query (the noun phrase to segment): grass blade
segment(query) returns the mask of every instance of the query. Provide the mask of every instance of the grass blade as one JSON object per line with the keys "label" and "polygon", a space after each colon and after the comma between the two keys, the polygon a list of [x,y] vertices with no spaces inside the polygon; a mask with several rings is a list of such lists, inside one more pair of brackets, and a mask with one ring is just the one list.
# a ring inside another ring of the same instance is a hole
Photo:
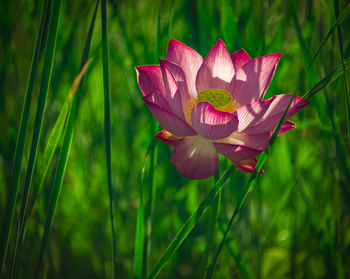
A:
{"label": "grass blade", "polygon": [[20,236],[19,243],[22,243],[23,236],[26,226],[27,221],[30,216],[34,206],[37,199],[37,196],[41,189],[45,180],[48,170],[57,147],[61,137],[66,121],[72,101],[73,96],[85,73],[85,71],[81,71],[75,80],[66,99],[51,133],[47,144],[45,148],[44,154],[39,166],[37,169],[40,173],[38,176],[37,183],[34,184],[34,188],[31,197],[30,201],[29,206],[25,215],[24,222]]}
{"label": "grass blade", "polygon": [[[337,27],[339,45],[341,57],[341,59],[343,67],[344,81],[345,85],[346,103],[347,125],[348,127],[348,136],[350,139],[350,99],[349,94],[348,83],[346,73],[346,68],[345,64],[344,55],[343,43],[341,26],[340,23]],[[334,0],[334,5],[336,18],[338,19],[339,17],[339,4],[338,0]]]}
{"label": "grass blade", "polygon": [[233,166],[231,166],[218,181],[213,188],[207,195],[197,208],[186,221],[185,223],[175,236],[168,246],[158,262],[151,273],[148,277],[148,279],[152,279],[155,278],[165,265],[171,256],[173,255],[195,226],[200,218],[208,207],[219,193],[221,190],[224,184],[236,168]]}
{"label": "grass blade", "polygon": [[[64,135],[63,142],[58,160],[54,182],[49,205],[49,209],[47,215],[45,223],[44,232],[42,239],[36,267],[35,272],[34,278],[38,278],[43,257],[48,238],[55,212],[64,176],[72,141],[75,121],[77,113],[79,98],[81,94],[82,90],[82,86],[84,79],[82,78],[80,83],[78,89],[77,93],[73,95],[72,104],[68,116],[65,130]],[[81,72],[85,72],[89,64],[87,61],[91,43],[91,40],[94,28],[99,1],[97,1],[92,19],[90,25],[82,57],[80,66]]]}
{"label": "grass blade", "polygon": [[325,38],[323,40],[320,46],[313,57],[308,68],[309,69],[315,60],[317,58],[323,47],[329,38],[337,28],[347,17],[350,13],[350,4],[348,4],[341,14],[337,19],[335,23],[329,31]]}
{"label": "grass blade", "polygon": [[15,241],[15,245],[13,257],[13,267],[16,260],[17,249],[20,244],[18,242],[19,232],[23,231],[24,218],[27,207],[30,189],[31,187],[37,151],[39,143],[46,104],[47,97],[49,89],[54,58],[55,54],[57,35],[60,12],[60,1],[54,1],[52,5],[52,15],[50,22],[47,41],[47,45],[45,53],[41,82],[36,112],[34,129],[32,139],[30,153],[26,175],[21,207],[20,214],[20,218],[17,236]]}
{"label": "grass blade", "polygon": [[[145,236],[144,240],[145,240],[144,246],[143,257],[143,273],[142,278],[146,278],[148,271],[148,267],[151,249],[151,244],[152,228],[153,216],[154,200],[155,194],[154,175],[154,171],[157,164],[158,150],[156,141],[154,146],[151,150],[151,160],[149,181],[148,198],[148,204],[146,214],[146,219]],[[162,0],[159,0],[158,10],[157,17],[157,29],[155,41],[154,56],[153,58],[155,63],[158,62],[159,57],[160,41],[160,24],[161,6]],[[151,130],[152,136],[156,134],[159,129],[159,125],[157,121],[152,117],[151,124]]]}
{"label": "grass blade", "polygon": [[[252,189],[255,180],[259,172],[267,158],[268,153],[269,149],[267,149],[260,156],[254,171],[251,176],[239,199],[238,203],[230,219],[222,240],[215,256],[206,276],[207,279],[212,278],[213,273],[220,254],[224,245],[229,232],[236,218],[246,199],[248,194]],[[274,142],[283,123],[288,111],[291,104],[294,99],[293,97],[289,103],[277,125],[274,130],[269,143],[269,148],[271,147]]]}
{"label": "grass blade", "polygon": [[[214,237],[215,231],[215,227],[217,222],[220,209],[221,197],[221,190],[218,195],[214,200],[212,206],[212,211],[210,216],[208,228],[206,236],[206,244],[203,256],[200,275],[201,273],[201,278],[205,278],[207,270],[208,261],[209,261],[210,254],[213,244]],[[215,175],[215,182],[217,182],[219,178],[219,176],[218,171]]]}
{"label": "grass blade", "polygon": [[104,101],[104,118],[105,140],[106,159],[107,173],[107,177],[109,193],[109,204],[110,212],[111,226],[113,254],[113,262],[114,278],[117,278],[117,270],[116,261],[117,255],[115,234],[114,213],[113,189],[112,180],[111,157],[111,145],[110,126],[111,128],[110,119],[110,101],[109,78],[109,61],[108,40],[107,23],[106,0],[101,0],[101,9],[102,31],[102,50],[103,72]]}
{"label": "grass blade", "polygon": [[146,165],[146,161],[148,157],[155,145],[155,141],[153,140],[146,153],[145,156],[142,168],[141,175],[141,180],[139,194],[139,203],[137,215],[137,219],[135,239],[135,243],[134,264],[134,278],[137,279],[141,278],[142,274],[143,264],[142,258],[143,260],[143,250],[144,242],[143,244],[144,231],[144,227],[143,229],[144,224],[143,191],[144,181],[144,177]]}
{"label": "grass blade", "polygon": [[314,86],[309,90],[301,97],[305,98],[309,98],[327,86],[332,82],[336,80],[339,77],[346,71],[350,69],[350,58],[349,58],[344,61],[344,64],[339,65],[334,69],[327,75]]}
{"label": "grass blade", "polygon": [[30,107],[32,95],[35,76],[36,74],[40,51],[46,34],[47,28],[50,16],[50,1],[46,0],[44,6],[41,18],[39,30],[36,38],[30,71],[25,94],[25,98],[22,111],[18,135],[17,138],[15,151],[11,174],[11,185],[9,195],[7,200],[7,204],[1,237],[0,250],[0,278],[3,271],[8,245],[9,237],[11,230],[14,212],[17,196],[20,173],[27,130]]}

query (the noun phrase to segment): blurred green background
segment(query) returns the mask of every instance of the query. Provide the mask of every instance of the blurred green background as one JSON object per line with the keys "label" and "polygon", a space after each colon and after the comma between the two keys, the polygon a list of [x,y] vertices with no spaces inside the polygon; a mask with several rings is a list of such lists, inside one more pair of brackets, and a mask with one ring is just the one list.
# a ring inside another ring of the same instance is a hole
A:
{"label": "blurred green background", "polygon": [[[336,20],[333,0],[253,1],[207,0],[203,1],[167,0],[161,1],[107,0],[107,21],[109,41],[112,170],[114,195],[118,278],[133,278],[133,268],[137,212],[142,168],[146,152],[152,140],[151,124],[152,116],[143,101],[136,80],[135,65],[157,64],[154,56],[156,43],[158,12],[160,8],[159,43],[159,58],[164,58],[170,37],[174,38],[192,47],[205,57],[210,48],[222,37],[231,53],[243,47],[252,58],[281,51],[282,55],[266,98],[274,94],[287,93],[293,94],[302,79],[298,94],[303,94],[342,62],[337,29],[330,36],[316,60],[306,73],[307,66]],[[265,174],[260,175],[231,232],[215,269],[214,278],[350,278],[350,198],[349,139],[347,128],[345,82],[343,76],[311,98],[311,104],[292,118],[298,127],[276,140],[264,166]],[[104,137],[104,113],[101,44],[101,13],[99,7],[89,56],[94,60],[86,74],[79,105],[71,151],[42,267],[44,278],[112,278],[112,244]],[[7,198],[11,184],[11,168],[30,65],[44,1],[5,1],[0,2],[0,208],[0,222],[4,219]],[[151,269],[178,230],[213,186],[214,178],[194,182],[183,178],[170,163],[171,148],[158,141],[158,159],[154,174],[155,191],[152,242],[148,265]],[[79,71],[80,60],[96,1],[62,1],[55,56],[37,158],[40,163],[49,136],[71,86]],[[29,220],[23,244],[18,253],[16,278],[31,278],[36,264],[58,156],[58,149],[55,154],[37,203]],[[199,278],[200,268],[208,225],[209,210],[160,273],[158,278]],[[235,171],[223,188],[221,206],[212,253],[216,251],[240,193],[251,175]],[[19,189],[18,201],[21,200],[30,147],[43,63],[43,50],[35,82]],[[20,206],[17,201],[4,275],[9,276]],[[342,22],[344,58],[350,57],[350,16]],[[149,184],[150,162],[148,157],[145,167],[145,186]],[[231,164],[223,156],[220,161],[221,175]],[[341,13],[349,2],[340,0],[339,4]],[[144,204],[147,204],[148,187],[144,187]]]}

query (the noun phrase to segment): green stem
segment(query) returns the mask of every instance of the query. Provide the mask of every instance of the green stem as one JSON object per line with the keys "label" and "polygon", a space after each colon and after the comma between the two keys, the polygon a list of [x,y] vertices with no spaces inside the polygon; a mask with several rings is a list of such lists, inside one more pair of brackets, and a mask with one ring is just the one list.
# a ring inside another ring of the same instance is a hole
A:
{"label": "green stem", "polygon": [[[212,206],[212,210],[209,221],[208,229],[206,237],[206,246],[204,252],[201,268],[201,278],[205,278],[207,271],[210,254],[212,248],[215,235],[215,229],[217,222],[220,209],[221,199],[221,191],[220,191],[214,200]],[[217,182],[219,178],[218,177],[218,171],[215,175],[215,182]]]}
{"label": "green stem", "polygon": [[104,117],[105,139],[106,158],[107,170],[107,175],[109,194],[109,202],[111,225],[113,253],[113,262],[114,278],[117,278],[117,267],[116,262],[117,254],[115,233],[114,212],[113,189],[112,181],[111,158],[111,143],[110,126],[111,128],[110,119],[110,101],[109,78],[109,61],[108,40],[107,23],[106,0],[101,0],[102,36],[102,49],[103,71],[104,98],[104,109],[105,113]]}

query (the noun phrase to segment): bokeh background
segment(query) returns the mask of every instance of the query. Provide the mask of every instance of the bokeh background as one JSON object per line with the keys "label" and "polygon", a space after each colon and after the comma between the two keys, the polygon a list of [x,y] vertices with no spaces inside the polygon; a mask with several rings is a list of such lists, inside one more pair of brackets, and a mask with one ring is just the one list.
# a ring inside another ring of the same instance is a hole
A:
{"label": "bokeh background", "polygon": [[[145,160],[144,206],[147,202],[150,171],[150,158],[144,159],[152,140],[151,122],[152,116],[143,101],[136,80],[135,65],[157,64],[155,57],[156,38],[159,33],[159,58],[164,58],[170,38],[174,38],[194,48],[204,57],[219,38],[223,38],[230,53],[243,48],[253,57],[282,51],[282,55],[266,97],[282,93],[294,93],[302,80],[297,94],[302,95],[342,62],[337,29],[333,31],[314,63],[307,69],[313,56],[336,21],[334,1],[324,0],[229,1],[141,0],[116,1],[110,0],[107,4],[107,21],[109,41],[112,170],[114,195],[118,278],[133,278],[133,268],[137,212],[139,201],[142,168]],[[264,166],[265,173],[259,176],[231,231],[215,270],[214,278],[350,278],[350,199],[349,138],[347,129],[345,80],[342,76],[311,98],[312,103],[292,118],[298,127],[275,140]],[[101,13],[99,7],[89,55],[93,60],[86,74],[77,114],[71,151],[44,259],[42,277],[47,278],[112,278],[112,244],[104,137],[104,113],[101,41]],[[36,35],[38,31],[44,1],[0,1],[0,222],[4,219],[11,178],[11,167]],[[151,251],[148,259],[151,270],[178,230],[214,185],[214,178],[199,181],[184,179],[170,163],[171,148],[158,141],[158,158],[154,174],[155,195]],[[96,1],[62,1],[55,57],[36,163],[41,160],[48,138],[72,84],[77,75],[86,37]],[[37,259],[59,152],[55,154],[37,203],[29,220],[23,244],[20,249],[16,269],[16,278],[31,278]],[[200,268],[209,221],[209,209],[161,272],[158,278],[200,278]],[[251,176],[236,170],[223,188],[221,205],[212,254],[216,251],[240,193]],[[4,274],[8,278],[26,169],[28,160],[43,63],[43,50],[35,80],[17,204]],[[350,16],[341,22],[344,59],[350,57]],[[226,158],[220,158],[220,174],[231,165]],[[340,13],[350,2],[339,0]]]}

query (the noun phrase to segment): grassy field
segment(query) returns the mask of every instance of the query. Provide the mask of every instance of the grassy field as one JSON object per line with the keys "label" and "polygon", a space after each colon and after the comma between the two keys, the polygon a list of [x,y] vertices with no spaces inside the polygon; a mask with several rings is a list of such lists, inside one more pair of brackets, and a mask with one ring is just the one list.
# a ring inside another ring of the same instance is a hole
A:
{"label": "grassy field", "polygon": [[[345,0],[232,1],[226,0],[94,1],[19,0],[0,2],[0,203],[0,278],[155,278],[257,278],[350,278],[350,113],[349,96],[350,40],[350,3]],[[189,180],[180,175],[170,162],[172,148],[153,137],[160,129],[143,100],[136,78],[135,65],[159,64],[158,59],[164,59],[170,38],[178,40],[195,49],[204,57],[221,37],[230,53],[243,48],[253,57],[279,52],[283,53],[265,98],[278,94],[293,94],[307,98],[312,102],[291,119],[297,124],[295,129],[278,138],[261,157],[265,174],[245,174],[231,167],[232,163],[221,155],[219,174],[204,180]],[[232,226],[227,230],[232,213],[241,205]],[[226,229],[228,234],[222,243]]]}

